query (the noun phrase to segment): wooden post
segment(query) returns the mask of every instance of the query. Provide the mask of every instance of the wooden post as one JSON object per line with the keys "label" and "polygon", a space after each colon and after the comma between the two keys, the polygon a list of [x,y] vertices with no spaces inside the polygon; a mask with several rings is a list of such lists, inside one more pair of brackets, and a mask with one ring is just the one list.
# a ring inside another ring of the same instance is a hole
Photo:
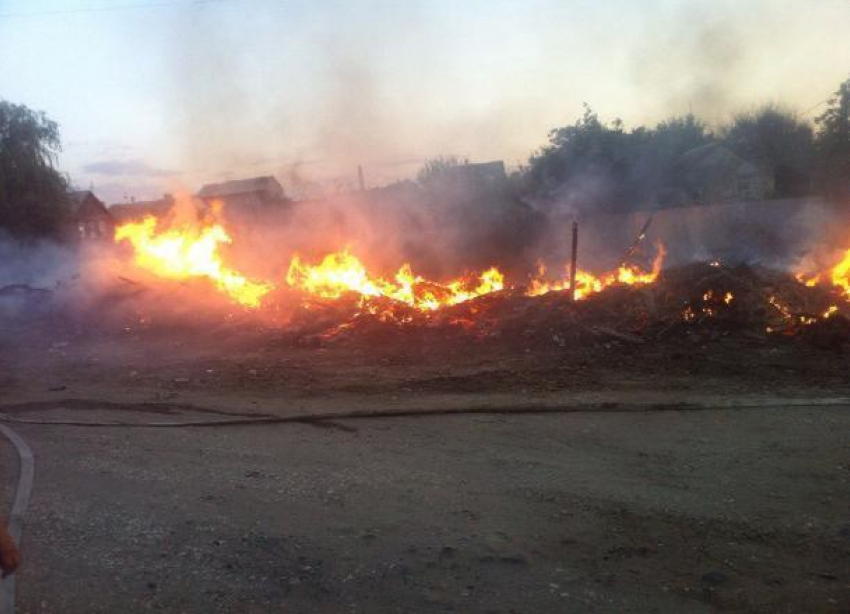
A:
{"label": "wooden post", "polygon": [[572,243],[570,269],[570,296],[572,301],[576,301],[576,284],[577,262],[578,236],[578,223],[574,220],[572,227]]}

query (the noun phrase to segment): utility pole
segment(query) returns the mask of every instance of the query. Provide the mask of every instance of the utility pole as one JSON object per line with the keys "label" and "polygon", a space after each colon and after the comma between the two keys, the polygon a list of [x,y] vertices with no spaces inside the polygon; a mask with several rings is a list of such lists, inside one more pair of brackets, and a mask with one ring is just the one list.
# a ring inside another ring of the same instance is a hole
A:
{"label": "utility pole", "polygon": [[572,301],[576,301],[576,285],[577,263],[578,235],[578,224],[575,220],[572,225],[572,243],[570,269],[570,296]]}

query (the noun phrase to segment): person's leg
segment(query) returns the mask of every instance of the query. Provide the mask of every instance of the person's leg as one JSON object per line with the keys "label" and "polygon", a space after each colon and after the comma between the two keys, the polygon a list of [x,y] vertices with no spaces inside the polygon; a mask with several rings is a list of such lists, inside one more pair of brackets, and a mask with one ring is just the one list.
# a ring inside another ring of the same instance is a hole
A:
{"label": "person's leg", "polygon": [[20,553],[12,538],[8,533],[4,524],[0,523],[0,570],[3,578],[14,572],[20,564]]}

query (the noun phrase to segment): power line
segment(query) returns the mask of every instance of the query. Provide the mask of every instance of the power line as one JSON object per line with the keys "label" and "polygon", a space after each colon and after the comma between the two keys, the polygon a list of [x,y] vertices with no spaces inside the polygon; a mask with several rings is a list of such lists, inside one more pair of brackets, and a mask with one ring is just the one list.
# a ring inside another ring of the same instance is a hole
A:
{"label": "power line", "polygon": [[811,107],[806,110],[802,112],[802,116],[806,116],[813,111],[822,105],[828,103],[831,99],[831,97],[823,100],[817,103]]}
{"label": "power line", "polygon": [[234,0],[158,0],[158,1],[107,6],[93,6],[72,8],[59,10],[29,11],[5,13],[0,13],[0,19],[9,18],[20,18],[54,16],[58,16],[76,14],[117,12],[125,10],[131,10],[178,6],[197,6],[230,2]]}

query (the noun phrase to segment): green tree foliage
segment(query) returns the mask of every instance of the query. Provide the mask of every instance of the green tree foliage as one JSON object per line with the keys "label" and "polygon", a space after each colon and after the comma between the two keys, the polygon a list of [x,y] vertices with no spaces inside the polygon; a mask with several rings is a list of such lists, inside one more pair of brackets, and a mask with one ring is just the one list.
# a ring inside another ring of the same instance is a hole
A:
{"label": "green tree foliage", "polygon": [[678,204],[682,193],[690,187],[685,185],[682,164],[682,158],[685,153],[713,141],[714,137],[707,125],[691,114],[681,117],[676,117],[663,121],[653,129],[648,130],[640,128],[632,132],[633,138],[640,138],[632,166],[630,182],[633,204],[652,203],[667,205]]}
{"label": "green tree foliage", "polygon": [[590,108],[586,106],[583,116],[572,125],[552,130],[549,135],[549,143],[531,158],[526,179],[527,185],[534,194],[542,197],[571,198],[577,195],[589,206],[603,206],[620,200],[629,171],[630,150],[627,135],[624,131],[622,122],[615,120],[610,126],[602,122]]}
{"label": "green tree foliage", "polygon": [[417,181],[421,187],[428,189],[434,189],[439,187],[451,180],[452,170],[461,165],[461,161],[455,156],[438,156],[438,157],[427,160],[417,174]]}
{"label": "green tree foliage", "polygon": [[56,155],[61,149],[58,126],[43,113],[33,111],[26,107],[0,100],[0,229],[13,236],[26,239],[44,236],[58,237],[63,233],[68,212],[66,196],[67,184],[65,178],[54,169]]}
{"label": "green tree foliage", "polygon": [[692,115],[668,120],[651,129],[639,127],[628,132],[620,119],[606,125],[589,107],[585,106],[584,114],[575,124],[554,130],[549,134],[549,144],[532,157],[522,182],[525,192],[546,199],[566,199],[579,208],[621,210],[652,202],[674,201],[679,180],[678,165],[684,152],[709,142],[714,138],[706,126]]}
{"label": "green tree foliage", "polygon": [[813,166],[815,149],[813,129],[809,123],[801,120],[791,111],[772,105],[767,105],[753,112],[739,113],[731,123],[720,131],[724,144],[742,158],[759,166],[773,177],[776,195],[782,197],[803,195],[810,192],[810,178]]}
{"label": "green tree foliage", "polygon": [[819,189],[828,197],[844,199],[850,198],[850,78],[842,83],[829,102],[828,108],[816,121],[818,125],[817,144],[816,178]]}

